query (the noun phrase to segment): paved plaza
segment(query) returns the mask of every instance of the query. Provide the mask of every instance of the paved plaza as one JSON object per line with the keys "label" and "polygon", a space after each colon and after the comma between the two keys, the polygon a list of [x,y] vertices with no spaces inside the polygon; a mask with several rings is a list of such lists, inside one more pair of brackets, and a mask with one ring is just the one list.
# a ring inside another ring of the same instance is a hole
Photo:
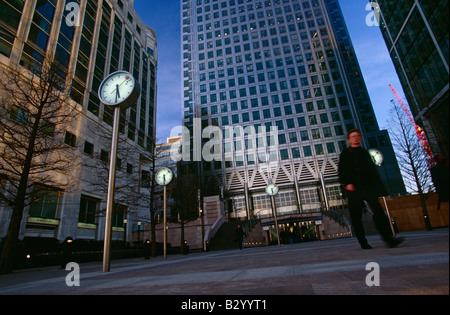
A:
{"label": "paved plaza", "polygon": [[361,250],[355,238],[277,246],[195,253],[184,255],[169,255],[165,261],[162,256],[148,260],[136,259],[112,261],[111,272],[103,274],[101,262],[80,264],[79,286],[69,287],[66,282],[77,285],[74,270],[68,271],[54,267],[17,271],[12,274],[0,276],[0,295],[32,294],[36,295],[150,295],[190,296],[197,298],[186,299],[186,307],[196,307],[193,300],[200,301],[202,296],[218,296],[329,295],[449,295],[449,228],[421,231],[400,234],[406,241],[397,248],[387,248],[378,236],[369,236],[369,242],[374,248],[370,250]]}

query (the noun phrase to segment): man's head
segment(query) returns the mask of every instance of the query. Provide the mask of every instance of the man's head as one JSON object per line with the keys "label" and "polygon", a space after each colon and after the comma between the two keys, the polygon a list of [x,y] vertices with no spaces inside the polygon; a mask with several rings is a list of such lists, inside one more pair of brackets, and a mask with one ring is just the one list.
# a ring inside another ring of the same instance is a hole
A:
{"label": "man's head", "polygon": [[361,145],[362,138],[360,130],[356,129],[351,129],[353,130],[350,130],[347,136],[348,141],[351,147],[360,147],[360,143]]}

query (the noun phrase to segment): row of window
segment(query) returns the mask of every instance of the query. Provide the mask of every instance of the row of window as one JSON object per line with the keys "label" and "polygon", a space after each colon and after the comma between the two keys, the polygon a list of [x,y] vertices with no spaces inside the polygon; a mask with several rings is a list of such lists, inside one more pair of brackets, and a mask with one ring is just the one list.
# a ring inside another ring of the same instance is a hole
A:
{"label": "row of window", "polygon": [[[265,16],[269,18],[274,16],[274,12],[277,16],[290,14],[294,11],[297,14],[301,12],[301,8],[300,1],[293,1],[285,0],[282,2],[287,4],[292,3],[292,8],[289,4],[283,7],[276,7],[281,4],[281,0],[269,1],[258,1],[255,3],[249,0],[245,6],[243,1],[239,0],[238,6],[236,9],[236,1],[231,0],[228,7],[228,3],[224,1],[220,3],[220,8],[218,3],[213,3],[211,7],[207,0],[203,5],[201,1],[197,1],[196,6],[198,15],[204,14],[205,19],[207,20],[212,18],[217,19],[221,17],[226,17],[249,12],[249,16],[254,16],[254,10],[262,10],[255,13],[260,18]],[[302,6],[305,11],[306,18],[312,17],[311,6],[314,13],[319,16],[322,12],[319,6],[320,6],[318,0],[313,0],[311,5],[309,1],[304,1]],[[184,6],[184,9],[188,9],[188,6]],[[265,7],[266,11],[262,11]],[[271,9],[273,6],[274,10]]]}
{"label": "row of window", "polygon": [[[322,83],[327,83],[331,82],[330,75],[329,73],[323,73],[319,75],[312,75],[318,71],[323,71],[327,69],[326,64],[324,63],[319,63],[318,66],[319,70],[317,70],[315,63],[309,66],[308,65],[309,81],[306,75],[306,69],[302,66],[299,67],[299,72],[301,72],[302,77],[296,78],[290,78],[288,82],[286,79],[286,70],[281,69],[276,72],[272,71],[265,73],[260,73],[255,76],[250,74],[246,77],[242,76],[237,78],[234,77],[227,80],[220,80],[224,78],[224,70],[219,70],[217,78],[219,81],[216,82],[216,72],[210,72],[207,77],[207,73],[201,73],[199,77],[199,81],[202,82],[209,80],[209,91],[211,92],[219,90],[227,89],[226,83],[228,83],[228,88],[234,88],[237,83],[240,87],[246,84],[256,84],[256,78],[259,84],[268,81],[276,81],[274,82],[270,82],[268,86],[265,84],[261,84],[257,86],[248,86],[248,92],[246,87],[239,89],[239,96],[256,95],[259,89],[259,94],[264,94],[269,91],[274,92],[297,88],[301,87],[305,87]],[[296,73],[295,68],[289,68],[287,71],[287,76],[292,77],[296,77]],[[207,84],[204,83],[200,85],[200,92],[203,93],[207,92]],[[332,75],[334,80],[339,80],[340,76],[338,72],[333,72]],[[343,92],[343,88],[337,85],[336,88],[339,92]],[[240,74],[244,72],[238,66],[237,70]],[[233,73],[235,69],[230,69],[229,73]],[[247,72],[252,72],[252,70],[248,70]],[[235,90],[233,94],[237,94]],[[327,89],[326,85],[324,88]]]}
{"label": "row of window", "polygon": [[[254,99],[255,105],[254,103],[253,107],[258,107],[258,103],[261,103],[262,106],[266,106],[270,104],[275,105],[282,103],[289,103],[292,101],[301,101],[302,99],[301,95],[303,94],[303,100],[308,100],[314,97],[321,97],[325,95],[320,87],[310,90],[311,89],[303,90],[301,94],[299,91],[292,91],[289,93],[281,93],[281,100],[279,94],[275,94],[268,96],[261,96],[258,102],[258,99]],[[238,97],[235,90],[224,92],[219,93],[219,100],[216,94],[209,94],[209,101],[207,95],[200,95],[200,103],[203,107],[207,104],[220,102],[227,101],[228,97],[231,100],[247,96],[245,88],[240,90],[240,96]],[[327,95],[333,95],[331,86],[329,89],[324,89],[327,91]]]}
{"label": "row of window", "polygon": [[[220,70],[224,65],[224,61],[220,58],[227,56],[225,60],[227,65],[233,64],[233,57],[237,65],[244,61],[249,62],[256,61],[265,58],[271,58],[266,63],[266,68],[270,69],[274,67],[273,58],[280,57],[283,53],[286,57],[285,64],[289,65],[293,64],[293,58],[290,54],[296,54],[295,58],[298,63],[303,62],[303,56],[298,54],[304,51],[305,61],[314,61],[313,56],[316,56],[318,61],[323,60],[325,55],[321,47],[325,48],[326,56],[331,57],[335,56],[333,50],[328,48],[332,46],[329,38],[323,39],[323,43],[319,40],[313,41],[314,52],[306,52],[312,48],[309,41],[301,45],[295,40],[291,46],[287,45],[282,48],[276,47],[272,47],[278,44],[278,38],[273,38],[271,47],[268,40],[263,40],[260,45],[255,39],[253,42],[253,52],[250,44],[239,45],[231,47],[226,47],[225,49],[219,48],[205,52],[200,52],[204,49],[203,44],[199,44],[199,49],[198,58],[200,62],[200,70],[206,70],[206,64],[202,61],[209,60],[207,63],[209,69],[214,68],[215,62],[210,59],[217,58],[217,66]],[[280,58],[276,60],[276,67],[283,67],[283,60]],[[256,64],[256,70],[262,70],[262,64]],[[190,60],[190,53],[185,53],[184,58]],[[321,70],[327,70],[323,64]],[[247,69],[253,71],[253,65],[251,69]],[[234,57],[230,56],[235,55]]]}
{"label": "row of window", "polygon": [[[62,191],[50,189],[45,189],[41,187],[36,187],[33,196],[33,200],[29,208],[28,216],[32,217],[52,219],[56,219],[58,215],[58,212],[62,198]],[[97,222],[99,207],[101,200],[82,195],[80,201],[78,220],[79,223],[92,224],[96,224]],[[117,227],[123,227],[123,221],[125,217],[127,207],[116,203],[113,208],[112,217],[112,226]]]}
{"label": "row of window", "polygon": [[[263,114],[265,119],[273,117],[279,117],[293,115],[294,113],[292,106],[295,110],[295,114],[304,114],[304,107],[302,103],[298,103],[294,105],[287,105],[283,107],[275,107],[271,109],[263,109]],[[220,105],[220,109],[222,114],[228,113],[230,109],[230,111],[246,110],[250,108],[247,100],[241,100],[239,108],[237,102],[231,102],[229,108],[228,104],[224,104]],[[305,105],[307,112],[326,110],[327,108],[325,100],[318,100],[314,102],[306,102]],[[202,107],[201,112],[201,116],[213,115],[211,116],[218,114],[219,105],[212,105],[208,107]],[[336,108],[337,104],[336,99],[332,98],[327,100],[328,105],[330,109]],[[254,108],[258,107],[258,99],[251,99],[250,102],[251,107]],[[259,111],[255,111],[253,115],[260,118]],[[271,116],[271,110],[273,111],[273,116]]]}
{"label": "row of window", "polygon": [[[300,141],[318,140],[324,138],[329,138],[333,137],[332,128],[333,127],[336,138],[344,135],[343,128],[340,124],[334,126],[319,128],[308,130],[295,130],[288,133],[280,133],[280,130],[274,128],[270,125],[262,126],[260,124],[252,126],[234,126],[226,127],[222,130],[223,136],[222,138],[226,146],[229,145],[230,141],[234,141],[234,150],[239,151],[243,149],[241,141],[245,141],[245,150],[264,147],[266,143],[270,146],[276,144],[286,144],[288,138],[290,143],[296,143],[299,141],[298,134],[299,131]],[[219,138],[217,131],[212,131],[216,139]],[[205,130],[208,126],[205,125],[201,127]],[[274,136],[277,137],[278,142],[275,142]],[[267,142],[264,142],[264,137],[266,137]],[[203,142],[207,142],[205,138]],[[229,151],[227,147],[224,148]]]}
{"label": "row of window", "polygon": [[[264,58],[265,62],[260,61],[255,63],[254,65],[247,64],[246,66],[252,68],[246,68],[247,72],[266,70],[274,69],[274,67],[281,68],[279,67],[294,65],[294,60],[299,65],[304,65],[304,62],[323,62],[325,57],[334,57],[334,53],[333,49],[325,49],[325,54],[323,50],[317,50],[314,52],[306,52],[303,54],[288,55],[292,52],[289,47],[283,48],[282,52],[280,48],[264,48],[269,46],[264,44],[262,51],[254,51],[254,59],[257,60]],[[228,57],[225,58],[225,62],[221,57],[224,56],[222,48],[217,50],[208,52],[207,55],[202,54],[198,55],[200,60],[211,59],[216,56],[217,60],[211,60],[207,62],[199,62],[199,71],[205,71],[207,67],[210,69],[214,69],[216,64],[218,69],[222,71],[218,72],[218,78],[224,77],[224,73],[223,69],[225,65],[228,66],[236,64],[236,70],[238,75],[244,73],[244,67],[238,65],[245,61],[248,63],[253,60],[252,54],[245,54],[244,58],[240,55]],[[227,71],[228,76],[234,76],[234,68],[229,68]],[[229,55],[233,54],[231,46],[225,50],[225,54]],[[318,66],[321,71],[326,70],[326,64],[318,64]],[[258,50],[259,46],[258,42],[253,42],[254,50]],[[330,64],[331,69],[337,68],[336,64],[334,63]],[[327,42],[323,47],[328,47],[331,45]],[[235,50],[236,51],[240,51],[236,47],[241,47],[236,45]],[[281,57],[284,52],[284,59]],[[211,77],[213,74],[209,73]]]}
{"label": "row of window", "polygon": [[[323,127],[322,129],[316,128],[309,130],[294,131],[287,133],[279,133],[280,129],[276,131],[278,143],[279,145],[288,144],[287,139],[291,143],[296,143],[300,141],[305,141],[325,139],[329,138],[342,136],[344,135],[343,128],[340,124],[330,127]],[[245,138],[236,134],[236,140],[234,144],[234,151],[240,151],[245,147],[245,149],[261,148],[265,145],[264,140],[264,135],[268,135],[266,144],[275,144],[275,140],[276,139],[268,138],[273,136],[271,129],[266,127],[266,133],[260,133],[260,125],[254,125],[256,134],[247,136],[249,137],[244,140],[246,145],[244,147],[239,139],[243,139]],[[227,129],[225,129],[223,138],[226,145],[232,138],[227,136]],[[333,134],[332,130],[334,130],[334,135]]]}
{"label": "row of window", "polygon": [[[220,101],[232,100],[238,98],[243,98],[250,96],[266,95],[270,93],[277,93],[278,94],[269,95],[273,102],[279,103],[281,94],[281,99],[284,103],[291,101],[291,97],[295,100],[299,100],[299,96],[303,95],[303,99],[309,99],[313,97],[318,97],[334,95],[335,93],[346,93],[343,84],[336,84],[335,89],[330,85],[312,87],[309,87],[307,78],[303,79],[301,79],[302,85],[306,84],[307,88],[300,91],[297,90],[299,87],[297,79],[290,80],[290,83],[288,87],[287,81],[275,82],[268,85],[264,84],[257,86],[242,87],[236,90],[235,89],[227,90],[218,93],[210,92],[211,93],[201,95],[201,104],[214,103]],[[261,101],[262,105],[268,105],[269,96],[261,96]],[[209,85],[211,91],[215,91],[216,87],[216,83],[210,83]],[[228,86],[233,87],[235,84],[235,80],[231,79]],[[207,85],[201,85],[200,87],[201,91],[205,91]],[[316,76],[310,80],[318,80],[312,82],[319,82],[318,76]],[[219,82],[219,87],[224,86],[224,81]],[[283,91],[287,91],[284,94]],[[279,94],[276,92],[282,92]]]}
{"label": "row of window", "polygon": [[[300,78],[301,86],[309,87],[300,91],[297,79],[293,79],[288,82],[284,81],[269,83],[269,85],[261,84],[258,86],[242,86],[240,83],[241,88],[237,89],[228,89],[214,93],[217,88],[217,83],[213,82],[209,84],[210,92],[208,95],[203,93],[207,93],[205,84],[200,85],[201,96],[201,104],[213,103],[219,101],[225,101],[229,99],[244,98],[248,96],[254,96],[272,93],[281,92],[281,98],[283,102],[289,102],[291,98],[291,94],[294,100],[299,100],[302,93],[304,99],[309,99],[313,97],[321,97],[327,95],[333,95],[336,93],[346,93],[343,84],[336,84],[334,88],[330,85],[310,87],[308,82],[308,78]],[[320,83],[319,76],[311,76],[311,82],[315,85]],[[278,94],[270,95],[273,101],[278,101],[279,104],[280,93]],[[228,82],[230,88],[234,87],[236,83],[235,79],[230,79]],[[225,89],[225,81],[218,81],[219,89]],[[264,100],[268,100],[268,96],[261,96],[261,101],[262,105],[268,105],[267,101],[264,104]],[[329,81],[329,77],[327,73],[322,76],[323,81]],[[244,82],[244,78],[239,78],[239,82]],[[249,81],[253,82],[253,79],[249,79]]]}
{"label": "row of window", "polygon": [[[293,190],[288,192],[282,192],[278,194],[275,198],[277,207],[297,206],[297,199]],[[318,189],[309,189],[305,190],[300,190],[300,201],[302,205],[317,204],[321,202],[318,193]],[[260,210],[264,210],[272,208],[270,197],[267,195],[256,195],[251,197],[253,204],[254,213],[256,213]],[[342,198],[339,186],[329,186],[331,187],[326,187],[327,193],[331,200],[341,200]],[[246,205],[245,198],[240,198],[236,198],[232,200],[233,207],[233,211],[246,211]]]}
{"label": "row of window", "polygon": [[[245,11],[244,3],[247,7],[247,10],[260,9],[264,7],[270,7],[286,3],[294,2],[294,8],[300,8],[300,3],[302,3],[303,9],[315,8],[319,6],[318,0],[307,1],[303,1],[297,0],[298,1],[286,0],[263,0],[265,1],[256,0],[256,3],[254,5],[255,0],[231,0],[225,1],[221,0],[220,3],[220,8],[225,8],[234,6],[239,5],[239,11]],[[205,7],[205,11],[215,10],[219,10],[219,0],[196,0],[196,5]],[[183,4],[189,1],[187,0],[183,0]]]}
{"label": "row of window", "polygon": [[[214,25],[215,32],[211,31],[213,28],[211,23],[201,24],[203,22],[201,17],[197,19],[197,29],[198,33],[197,38],[199,42],[215,38],[218,39],[225,37],[225,45],[232,43],[229,36],[233,35],[235,42],[239,39],[239,35],[234,35],[242,33],[250,32],[253,39],[257,37],[258,32],[255,30],[260,29],[261,38],[285,34],[288,32],[296,34],[291,36],[292,40],[299,41],[296,33],[297,29],[302,33],[302,39],[307,40],[306,33],[301,32],[305,29],[305,22],[298,22],[295,24],[284,25],[284,17],[279,18],[277,22],[273,19],[266,20],[260,19],[256,22],[248,24],[244,23],[237,26],[228,27],[228,20],[223,21],[223,30],[221,30],[220,22],[215,22]],[[308,28],[321,27],[326,23],[323,18],[317,19],[317,24],[313,21],[308,21],[307,24]],[[293,16],[290,15],[286,16],[288,22],[294,22]],[[243,41],[249,40],[247,33],[242,36]],[[303,18],[300,13],[296,18],[297,22]],[[327,35],[326,29],[321,29],[322,35]],[[246,20],[246,16],[241,16],[241,21]],[[237,21],[232,20],[232,24],[237,24]],[[267,27],[272,27],[269,29],[264,29]],[[311,34],[315,33],[317,36],[317,31]]]}
{"label": "row of window", "polygon": [[258,153],[252,153],[240,155],[238,151],[234,157],[225,158],[224,164],[222,166],[222,161],[215,161],[212,163],[207,162],[202,166],[206,172],[213,169],[217,170],[221,170],[223,167],[228,168],[241,167],[245,165],[255,165],[258,163],[262,163],[284,161],[302,158],[302,157],[306,158],[316,156],[321,156],[327,154],[335,154],[341,152],[346,145],[346,141],[341,141],[338,143],[339,151],[334,142],[321,143],[290,148],[291,149],[281,149],[277,152],[274,151]]}
{"label": "row of window", "polygon": [[[276,126],[279,131],[287,129],[292,129],[309,126],[313,126],[333,122],[340,122],[341,120],[338,111],[329,113],[332,117],[330,121],[328,112],[318,115],[314,115],[297,117],[297,119],[291,118],[283,120],[269,121],[264,123],[266,130],[270,130],[271,126]],[[217,126],[221,125],[221,126],[237,125],[241,123],[258,122],[262,120],[270,119],[270,110],[263,110],[264,118],[261,118],[259,110],[252,112],[252,121],[248,112],[241,113],[241,115],[237,114],[229,116],[223,116],[215,118],[214,117],[209,120],[202,120],[202,125],[204,128],[210,125]],[[262,124],[258,124],[255,126],[259,126]],[[221,124],[219,122],[220,119]]]}

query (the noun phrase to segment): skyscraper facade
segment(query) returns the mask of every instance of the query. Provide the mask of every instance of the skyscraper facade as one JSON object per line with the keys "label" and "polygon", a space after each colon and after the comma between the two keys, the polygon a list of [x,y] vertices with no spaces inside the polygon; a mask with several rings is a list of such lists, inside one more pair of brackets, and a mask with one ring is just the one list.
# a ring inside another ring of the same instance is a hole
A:
{"label": "skyscraper facade", "polygon": [[[141,94],[136,104],[126,111],[121,112],[119,133],[120,141],[117,164],[117,189],[113,220],[113,238],[123,240],[127,233],[131,236],[132,223],[142,219],[148,212],[148,203],[137,198],[139,191],[145,196],[145,176],[148,172],[153,151],[156,123],[156,93],[157,45],[155,32],[143,23],[134,9],[132,0],[0,0],[0,65],[5,69],[27,70],[38,75],[49,63],[54,72],[65,78],[69,97],[65,105],[79,111],[73,123],[62,126],[57,125],[55,129],[63,129],[64,134],[61,139],[54,135],[54,143],[65,142],[66,152],[74,162],[72,167],[61,172],[61,185],[39,182],[40,189],[31,195],[33,199],[24,211],[20,237],[44,237],[62,240],[66,238],[98,240],[103,239],[106,201],[107,170],[109,163],[114,109],[101,104],[98,94],[99,85],[107,75],[119,70],[129,71],[141,85]],[[27,119],[17,118],[32,116],[27,114],[21,116],[16,113],[28,113],[28,104],[11,104],[5,117],[5,124],[17,124],[17,129],[28,123]],[[0,237],[4,237],[8,228],[11,209],[8,205],[0,208]],[[1,173],[2,188],[13,186],[3,181],[9,175]],[[126,232],[124,223],[127,218],[130,223]],[[37,178],[30,176],[30,187]]]}
{"label": "skyscraper facade", "polygon": [[339,156],[346,143],[346,133],[355,127],[362,130],[366,148],[379,148],[386,158],[379,170],[391,194],[403,193],[405,189],[387,132],[379,128],[340,8],[338,0],[181,0],[182,17],[183,123],[191,137],[191,157],[195,162],[196,137],[202,137],[202,159],[197,164],[203,175],[201,186],[204,194],[221,192],[228,201],[228,209],[235,217],[271,216],[271,204],[264,187],[274,182],[281,188],[277,198],[278,211],[282,214],[315,212],[327,203],[329,208],[341,206],[343,199],[337,174]]}
{"label": "skyscraper facade", "polygon": [[433,154],[443,153],[448,156],[449,152],[449,53],[449,4],[447,0],[427,1],[393,1],[375,0],[373,5],[380,19],[381,30],[390,53],[411,110],[418,125],[425,129]]}

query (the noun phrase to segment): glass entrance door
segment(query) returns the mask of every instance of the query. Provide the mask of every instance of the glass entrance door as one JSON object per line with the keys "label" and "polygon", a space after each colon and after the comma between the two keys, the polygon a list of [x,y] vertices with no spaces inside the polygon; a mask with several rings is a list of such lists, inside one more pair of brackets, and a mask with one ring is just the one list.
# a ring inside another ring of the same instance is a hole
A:
{"label": "glass entrance door", "polygon": [[[315,241],[320,239],[318,233],[317,228],[314,221],[308,221],[304,222],[292,222],[279,224],[280,242],[282,244],[293,244],[303,242]],[[276,232],[275,225],[271,225],[269,229],[269,243],[272,245],[277,244],[277,237]]]}

